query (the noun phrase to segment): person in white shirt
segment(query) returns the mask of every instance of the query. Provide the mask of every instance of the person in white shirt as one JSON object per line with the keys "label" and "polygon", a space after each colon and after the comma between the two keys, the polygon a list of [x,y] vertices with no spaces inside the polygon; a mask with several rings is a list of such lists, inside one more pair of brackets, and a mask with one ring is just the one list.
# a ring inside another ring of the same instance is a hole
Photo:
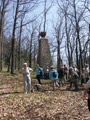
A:
{"label": "person in white shirt", "polygon": [[31,79],[30,72],[33,71],[30,67],[27,66],[27,63],[23,63],[23,67],[21,71],[20,72],[22,75],[23,73],[24,83],[24,90],[26,93],[30,93],[31,91]]}
{"label": "person in white shirt", "polygon": [[45,72],[45,79],[49,79],[49,67],[47,65]]}
{"label": "person in white shirt", "polygon": [[85,75],[86,83],[89,79],[89,69],[88,64],[85,64]]}

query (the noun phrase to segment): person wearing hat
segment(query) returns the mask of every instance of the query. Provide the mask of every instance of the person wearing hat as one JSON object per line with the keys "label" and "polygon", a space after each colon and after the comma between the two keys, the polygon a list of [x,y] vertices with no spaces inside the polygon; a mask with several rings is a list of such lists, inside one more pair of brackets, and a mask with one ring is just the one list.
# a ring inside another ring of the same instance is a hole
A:
{"label": "person wearing hat", "polygon": [[74,84],[76,92],[78,90],[77,79],[78,75],[73,69],[73,67],[70,67],[69,70],[69,75],[70,85],[68,89],[69,90],[70,90],[72,86],[72,84]]}
{"label": "person wearing hat", "polygon": [[53,90],[55,90],[55,87],[58,86],[59,86],[56,80],[58,80],[58,74],[56,70],[55,71],[54,66],[51,66],[51,69],[49,73],[49,77],[52,81],[53,85]]}
{"label": "person wearing hat", "polygon": [[23,67],[21,71],[20,72],[22,75],[23,73],[24,83],[24,90],[26,93],[30,93],[31,91],[31,79],[30,72],[33,71],[30,67],[27,66],[27,63],[23,63]]}

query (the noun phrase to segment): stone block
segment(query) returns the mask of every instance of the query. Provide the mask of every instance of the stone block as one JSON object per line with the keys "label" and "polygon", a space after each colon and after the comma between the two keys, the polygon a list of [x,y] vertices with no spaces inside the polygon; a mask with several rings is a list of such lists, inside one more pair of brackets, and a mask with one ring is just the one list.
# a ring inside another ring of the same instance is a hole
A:
{"label": "stone block", "polygon": [[39,44],[38,57],[37,63],[44,69],[45,72],[47,65],[50,69],[50,67],[52,64],[52,59],[50,51],[49,42],[48,44],[48,39],[43,37],[43,39],[42,37],[39,41]]}

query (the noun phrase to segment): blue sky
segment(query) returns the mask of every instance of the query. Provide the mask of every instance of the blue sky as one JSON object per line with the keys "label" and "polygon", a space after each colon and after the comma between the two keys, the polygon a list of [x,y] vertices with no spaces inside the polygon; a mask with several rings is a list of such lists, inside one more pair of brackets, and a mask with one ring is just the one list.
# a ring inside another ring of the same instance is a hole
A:
{"label": "blue sky", "polygon": [[[59,12],[56,2],[56,0],[54,0],[54,2],[51,9],[48,11],[47,15],[46,30],[47,34],[46,37],[49,38],[49,42],[52,43],[50,42],[54,42],[55,45],[55,43],[54,41],[56,40],[54,34],[55,36],[54,31],[53,24],[57,24],[58,18],[57,11]],[[7,14],[6,19],[9,24],[7,24],[7,27],[10,29],[8,29],[6,34],[9,36],[11,33],[12,35],[12,27],[13,23],[12,23],[13,21],[14,13],[13,9],[14,11],[15,4],[10,4],[9,8],[13,10],[10,10],[9,14]],[[26,16],[25,18],[25,22],[29,21],[27,20],[32,20],[33,18],[34,17],[39,15],[44,9],[44,4],[42,3],[38,5],[37,5],[35,10],[34,11],[30,11]],[[64,47],[62,50],[61,48],[61,55],[63,59],[64,62],[67,61]],[[83,31],[84,31],[85,34],[85,31],[87,35],[88,31],[88,23],[83,22],[83,23],[80,24],[84,25]],[[37,20],[37,27],[39,23],[40,25],[41,19],[43,17],[43,13]],[[90,21],[90,14],[88,11],[86,14],[87,18],[84,18],[88,20],[89,23]],[[54,60],[57,61],[56,54],[57,54],[57,50],[53,55],[54,55]],[[52,0],[47,0],[47,7],[51,4],[50,1]],[[24,33],[25,34],[27,33],[26,29],[27,28],[23,27]],[[65,38],[63,41],[63,44],[61,44],[61,47],[65,45]],[[42,23],[41,31],[43,31],[43,25]],[[79,5],[80,8],[82,8],[81,3]],[[71,9],[70,7],[70,11],[71,13]],[[11,28],[11,32],[10,30]],[[19,25],[19,22],[18,23]]]}

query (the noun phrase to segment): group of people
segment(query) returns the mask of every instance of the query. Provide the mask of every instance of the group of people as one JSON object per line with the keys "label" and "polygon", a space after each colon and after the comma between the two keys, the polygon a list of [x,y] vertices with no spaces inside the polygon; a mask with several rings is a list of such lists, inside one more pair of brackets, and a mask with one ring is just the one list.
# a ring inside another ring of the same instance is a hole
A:
{"label": "group of people", "polygon": [[[43,70],[37,63],[36,70],[36,77],[38,81],[38,82],[39,83],[34,85],[34,89],[40,90],[39,89],[42,83],[41,82],[41,78],[44,78],[52,80],[53,88],[54,91],[55,89],[55,88],[60,86],[61,85],[63,86],[65,82],[65,80],[68,80],[70,84],[70,86],[66,89],[70,90],[72,86],[73,83],[75,87],[76,92],[78,89],[78,77],[79,79],[81,75],[81,86],[82,86],[84,82],[85,84],[84,97],[85,97],[87,92],[88,96],[88,108],[90,112],[90,81],[89,76],[90,78],[90,73],[88,65],[86,64],[81,73],[79,71],[75,66],[71,67],[68,70],[66,66],[66,65],[59,67],[61,68],[57,71],[58,70],[55,70],[54,66],[51,66],[50,71],[48,67],[47,67],[45,75],[47,77],[44,77]],[[28,68],[27,63],[23,63],[23,69],[19,72],[23,75],[24,81],[24,90],[26,93],[30,93],[31,91],[31,77],[30,73],[33,71],[29,66]],[[58,80],[60,81],[57,81]]]}
{"label": "group of people", "polygon": [[[36,77],[38,81],[38,84],[36,85],[40,86],[42,83],[41,82],[41,78],[49,79],[50,78],[53,82],[52,81],[53,85],[53,89],[55,90],[55,86],[58,86],[57,80],[59,79],[57,78],[60,78],[59,85],[62,84],[63,86],[64,82],[64,68],[62,68],[61,66],[60,71],[57,72],[54,67],[55,66],[51,66],[51,67],[50,71],[48,65],[44,74],[43,69],[38,65],[40,64],[37,64],[36,69]],[[31,91],[31,75],[29,74],[33,71],[29,66],[28,68],[27,63],[23,63],[23,67],[21,71],[19,72],[23,75],[24,81],[24,90],[26,93],[30,93]],[[66,73],[67,74],[66,68],[67,70],[66,66],[64,66],[65,68],[65,74],[67,77]]]}
{"label": "group of people", "polygon": [[[55,91],[55,86],[58,86],[62,85],[63,87],[65,79],[67,79],[67,75],[68,71],[67,67],[65,65],[61,67],[59,71],[56,71],[54,67],[55,66],[51,66],[50,71],[47,65],[47,67],[44,74],[44,78],[47,79],[51,79],[53,84],[53,88]],[[41,79],[43,74],[41,73],[43,73],[43,69],[37,64],[36,73],[37,79],[39,84],[41,84],[41,80],[39,79]],[[58,77],[59,79],[59,83],[57,83]],[[58,85],[58,84],[59,84],[60,85]]]}
{"label": "group of people", "polygon": [[[66,65],[61,66],[59,70],[57,72],[54,67],[55,66],[51,66],[50,71],[48,65],[44,74],[43,70],[44,69],[40,67],[39,64],[37,64],[36,69],[36,77],[38,81],[39,86],[40,85],[42,84],[41,82],[41,78],[50,79],[52,80],[53,86],[53,90],[55,90],[55,88],[61,85],[63,86],[66,80],[68,80],[70,84],[69,88],[66,89],[70,90],[72,86],[73,83],[75,87],[76,92],[78,89],[78,78],[80,77],[80,73],[78,69],[74,66],[69,68],[69,70],[66,66]],[[27,66],[27,63],[23,63],[23,69],[19,72],[23,74],[24,78],[24,91],[29,93],[31,90],[31,77],[30,72],[33,71],[30,67]],[[85,69],[84,67],[81,73],[81,84],[82,86],[84,82],[85,84],[89,79],[89,69],[87,64],[85,64]],[[57,81],[58,80],[60,81]]]}

